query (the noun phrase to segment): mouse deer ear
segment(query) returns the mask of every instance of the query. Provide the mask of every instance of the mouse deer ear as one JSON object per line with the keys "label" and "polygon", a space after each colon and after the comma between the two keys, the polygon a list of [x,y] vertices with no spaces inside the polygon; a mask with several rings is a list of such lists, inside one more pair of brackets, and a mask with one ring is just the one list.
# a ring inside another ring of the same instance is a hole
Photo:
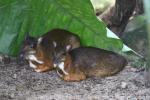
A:
{"label": "mouse deer ear", "polygon": [[37,39],[29,36],[30,37],[26,37],[24,41],[23,48],[26,46],[29,46],[34,48],[37,44]]}
{"label": "mouse deer ear", "polygon": [[72,46],[70,44],[66,46],[66,52],[69,52],[71,50]]}
{"label": "mouse deer ear", "polygon": [[43,38],[41,36],[39,39],[38,37],[37,44],[40,44],[42,42]]}
{"label": "mouse deer ear", "polygon": [[57,45],[56,41],[53,41],[53,46],[56,47]]}

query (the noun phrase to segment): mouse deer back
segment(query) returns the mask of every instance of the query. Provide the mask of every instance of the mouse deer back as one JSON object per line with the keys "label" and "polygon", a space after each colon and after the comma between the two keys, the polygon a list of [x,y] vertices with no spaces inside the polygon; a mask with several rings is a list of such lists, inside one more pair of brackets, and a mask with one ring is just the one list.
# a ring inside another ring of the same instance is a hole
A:
{"label": "mouse deer back", "polygon": [[118,73],[119,72],[124,68],[127,63],[126,59],[122,56],[111,51],[109,51],[93,47],[81,47],[71,50],[70,51],[71,46],[67,46],[66,49],[67,50],[63,52],[65,53],[56,52],[56,55],[54,61],[55,66],[57,66],[57,72],[59,76],[63,79],[67,81],[78,81],[86,79],[88,77],[96,76],[97,77],[102,77],[111,76]]}

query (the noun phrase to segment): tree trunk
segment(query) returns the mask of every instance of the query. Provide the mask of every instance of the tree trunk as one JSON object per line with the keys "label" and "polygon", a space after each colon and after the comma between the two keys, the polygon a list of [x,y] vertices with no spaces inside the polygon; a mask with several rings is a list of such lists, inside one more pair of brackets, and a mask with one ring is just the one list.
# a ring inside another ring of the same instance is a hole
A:
{"label": "tree trunk", "polygon": [[134,15],[137,15],[145,13],[144,12],[143,4],[143,0],[136,0],[136,6],[134,11]]}
{"label": "tree trunk", "polygon": [[106,23],[107,27],[115,33],[120,37],[121,37],[124,30],[127,24],[130,17],[131,16],[132,16],[134,10],[136,5],[136,0],[116,0],[115,6],[113,6],[108,9],[103,13],[100,16],[101,19]]}

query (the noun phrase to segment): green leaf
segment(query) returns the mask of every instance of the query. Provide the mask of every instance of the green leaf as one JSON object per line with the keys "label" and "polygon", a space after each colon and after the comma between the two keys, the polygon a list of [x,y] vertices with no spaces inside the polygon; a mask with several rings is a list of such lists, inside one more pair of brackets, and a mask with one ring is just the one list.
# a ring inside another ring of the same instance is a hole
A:
{"label": "green leaf", "polygon": [[123,46],[123,45],[122,41],[118,38],[117,39],[113,37],[107,37],[108,31],[107,33],[106,27],[103,22],[99,21],[95,15],[92,4],[91,4],[90,0],[1,0],[0,3],[0,52],[15,56],[18,54],[20,48],[25,35],[27,33],[34,37],[38,37],[44,34],[50,30],[56,28],[58,28],[65,29],[74,33],[78,35],[81,39],[81,43],[84,45],[89,46],[93,46],[102,48],[110,50],[121,50]]}

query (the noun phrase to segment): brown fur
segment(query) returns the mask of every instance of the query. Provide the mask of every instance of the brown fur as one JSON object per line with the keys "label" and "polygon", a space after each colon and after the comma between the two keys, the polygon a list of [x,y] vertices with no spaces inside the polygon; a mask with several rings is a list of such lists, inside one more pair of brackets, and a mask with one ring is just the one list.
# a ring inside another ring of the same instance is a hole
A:
{"label": "brown fur", "polygon": [[[49,71],[54,69],[53,63],[52,58],[53,60],[53,54],[54,50],[56,50],[54,46],[53,42],[56,42],[57,44],[57,48],[62,52],[65,47],[65,46],[69,44],[72,45],[73,48],[76,48],[80,46],[80,41],[78,36],[68,31],[60,29],[55,29],[51,31],[42,36],[42,39],[41,43],[37,44],[37,45],[34,50],[36,51],[35,57],[36,56],[38,60],[40,60],[44,62],[43,64],[39,64],[34,61],[33,63],[33,61],[31,62],[37,66],[38,67],[34,70],[40,70],[40,72],[44,72]],[[30,51],[29,49],[28,51]]]}
{"label": "brown fur", "polygon": [[[44,72],[49,71],[54,69],[52,59],[50,56],[47,56],[51,54],[48,54],[48,51],[47,54],[45,49],[47,48],[41,47],[41,45],[38,45],[37,48],[39,49],[36,49],[36,54],[35,55],[38,59],[39,60],[43,61],[44,63],[43,64],[39,64],[35,62],[32,63],[34,64],[38,67],[34,70],[37,71],[35,70],[39,70],[39,72]],[[45,52],[44,53],[44,51],[45,51]]]}
{"label": "brown fur", "polygon": [[[80,81],[86,79],[88,77],[94,76],[99,77],[104,77],[113,75],[119,72],[124,68],[127,63],[125,58],[113,52],[100,49],[92,47],[79,47],[79,48],[71,50],[70,52],[66,53],[64,64],[64,68],[67,73],[69,73],[70,74],[66,75],[63,74],[62,80],[63,78],[66,81]],[[58,60],[57,62],[59,62]]]}

